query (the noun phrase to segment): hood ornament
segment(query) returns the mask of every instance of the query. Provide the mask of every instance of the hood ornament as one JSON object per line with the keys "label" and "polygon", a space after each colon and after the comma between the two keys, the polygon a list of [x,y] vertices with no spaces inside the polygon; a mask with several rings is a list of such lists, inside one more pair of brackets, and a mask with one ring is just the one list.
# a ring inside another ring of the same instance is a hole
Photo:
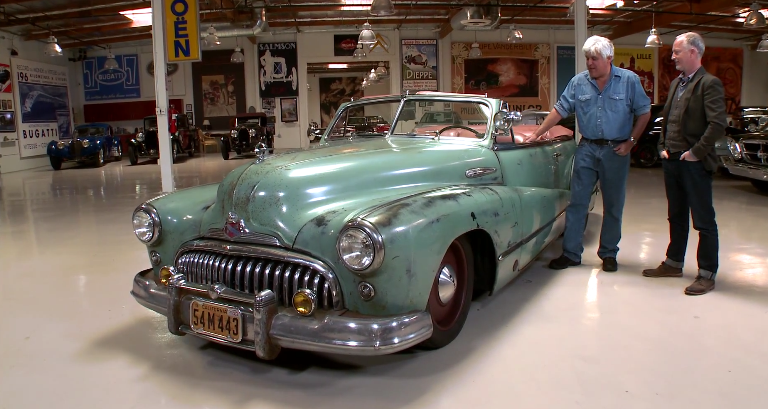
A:
{"label": "hood ornament", "polygon": [[228,213],[227,221],[223,229],[223,233],[229,238],[234,239],[251,232],[247,229],[243,220],[239,218],[237,214],[233,212]]}

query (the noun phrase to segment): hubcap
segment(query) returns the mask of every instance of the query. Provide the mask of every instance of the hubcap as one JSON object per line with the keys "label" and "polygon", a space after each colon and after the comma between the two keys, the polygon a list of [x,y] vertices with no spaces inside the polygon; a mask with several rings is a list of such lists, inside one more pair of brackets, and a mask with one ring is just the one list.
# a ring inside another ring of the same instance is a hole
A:
{"label": "hubcap", "polygon": [[453,267],[449,265],[445,265],[440,272],[438,280],[438,293],[441,303],[446,304],[453,298],[456,288],[456,275]]}

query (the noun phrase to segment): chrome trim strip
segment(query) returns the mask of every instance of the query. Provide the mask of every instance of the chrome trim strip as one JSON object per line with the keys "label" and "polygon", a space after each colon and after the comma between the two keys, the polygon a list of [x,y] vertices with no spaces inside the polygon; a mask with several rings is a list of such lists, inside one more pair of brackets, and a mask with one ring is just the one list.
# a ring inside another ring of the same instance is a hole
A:
{"label": "chrome trim strip", "polygon": [[469,169],[464,173],[467,178],[476,178],[495,173],[498,169],[491,167],[481,167],[477,168],[473,168]]}
{"label": "chrome trim strip", "polygon": [[503,252],[498,256],[498,261],[501,261],[515,251],[532,240],[548,227],[554,224],[556,220],[565,214],[565,210],[562,210],[557,216],[546,223],[539,228],[528,236],[522,240],[516,243]]}
{"label": "chrome trim strip", "polygon": [[245,233],[238,237],[233,239],[226,235],[222,228],[212,228],[207,231],[204,236],[206,238],[225,240],[231,242],[237,242],[257,244],[268,245],[279,247],[288,247],[281,244],[280,240],[276,237],[261,233],[257,233],[251,232]]}
{"label": "chrome trim strip", "polygon": [[[307,267],[321,275],[330,283],[330,289],[333,302],[333,309],[336,310],[343,308],[343,297],[337,277],[333,270],[324,263],[320,261],[298,253],[291,252],[281,248],[261,247],[259,246],[223,243],[217,241],[200,239],[191,241],[186,243],[179,248],[174,257],[174,261],[180,258],[183,253],[194,251],[208,251],[222,253],[231,256],[259,257],[268,259],[273,262],[278,261],[290,263],[300,264]],[[257,276],[254,278],[258,279],[258,271],[260,266],[257,265]],[[247,286],[249,281],[242,283]],[[269,263],[270,270],[273,263]],[[251,271],[248,268],[246,274]],[[269,278],[268,273],[264,277]]]}
{"label": "chrome trim strip", "polygon": [[747,177],[747,178],[764,181],[768,181],[768,166],[764,167],[752,165],[736,162],[732,163],[728,163],[726,166],[729,172],[737,176]]}
{"label": "chrome trim strip", "polygon": [[263,359],[273,359],[281,347],[309,351],[364,356],[391,354],[414,346],[431,337],[433,330],[430,313],[423,311],[388,317],[350,317],[339,315],[304,317],[284,312],[276,312],[276,305],[269,302],[275,296],[270,290],[264,291],[255,296],[248,293],[246,297],[230,289],[218,289],[217,302],[229,304],[226,299],[241,303],[232,306],[240,309],[243,319],[243,341],[237,343],[196,333],[189,326],[189,305],[192,299],[209,299],[209,291],[213,291],[213,286],[203,286],[185,282],[181,274],[177,274],[169,287],[158,286],[154,279],[153,269],[147,269],[135,275],[131,294],[140,304],[160,314],[168,316],[168,311],[177,311],[173,319],[169,319],[169,330],[178,335],[188,334],[225,345],[252,351]]}

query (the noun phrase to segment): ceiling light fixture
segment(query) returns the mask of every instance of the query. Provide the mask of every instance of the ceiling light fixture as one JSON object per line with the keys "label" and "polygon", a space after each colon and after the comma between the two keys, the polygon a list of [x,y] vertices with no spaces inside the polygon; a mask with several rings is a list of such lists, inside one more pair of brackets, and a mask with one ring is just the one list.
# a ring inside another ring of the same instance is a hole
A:
{"label": "ceiling light fixture", "polygon": [[[663,43],[660,37],[658,32],[655,28],[655,9],[652,15],[652,30],[651,28],[648,38],[647,36],[645,47],[648,48],[658,48],[662,47]],[[655,2],[654,5],[655,7]]]}
{"label": "ceiling light fixture", "polygon": [[58,45],[56,37],[52,35],[48,38],[44,51],[45,55],[53,57],[56,56],[61,56],[63,55],[61,47]]}
{"label": "ceiling light fixture", "polygon": [[367,55],[365,51],[363,49],[362,44],[358,43],[355,50],[353,54],[353,57],[358,60],[365,58]]}
{"label": "ceiling light fixture", "polygon": [[111,51],[111,47],[109,46],[106,48],[108,49],[108,53],[107,58],[104,64],[104,68],[110,70],[118,69],[120,67],[119,66],[114,56]]}
{"label": "ceiling light fixture", "polygon": [[376,70],[372,68],[370,72],[367,77],[369,83],[374,83],[378,81],[379,79],[375,71]]}
{"label": "ceiling light fixture", "polygon": [[390,0],[373,0],[370,7],[370,14],[376,16],[389,16],[395,14],[394,6]]}
{"label": "ceiling light fixture", "polygon": [[372,1],[370,0],[343,0],[343,6],[341,6],[341,10],[350,11],[362,11],[371,9]]}
{"label": "ceiling light fixture", "polygon": [[212,25],[208,28],[207,33],[207,35],[205,39],[206,44],[210,46],[216,46],[221,44],[221,42],[219,38],[216,34],[216,30]]}
{"label": "ceiling light fixture", "polygon": [[238,45],[234,50],[230,60],[233,63],[243,63],[244,61],[244,53],[243,55],[242,50]]}
{"label": "ceiling light fixture", "polygon": [[763,14],[760,9],[760,5],[756,2],[751,5],[749,14],[745,17],[744,27],[749,28],[761,28],[766,26],[766,18]]}
{"label": "ceiling light fixture", "polygon": [[152,25],[152,8],[142,8],[140,9],[136,9],[118,12],[133,21],[133,27],[150,26]]}
{"label": "ceiling light fixture", "polygon": [[756,51],[759,52],[768,52],[768,34],[762,34],[762,39],[758,45]]}
{"label": "ceiling light fixture", "polygon": [[379,62],[375,72],[378,78],[386,78],[390,75],[389,74],[385,66],[384,62]]}
{"label": "ceiling light fixture", "polygon": [[507,39],[508,42],[515,43],[521,42],[523,40],[523,36],[522,32],[518,29],[517,29],[515,24],[513,24],[510,29]]}
{"label": "ceiling light fixture", "polygon": [[376,36],[371,26],[367,20],[363,25],[358,40],[358,44],[371,45],[376,44]]}

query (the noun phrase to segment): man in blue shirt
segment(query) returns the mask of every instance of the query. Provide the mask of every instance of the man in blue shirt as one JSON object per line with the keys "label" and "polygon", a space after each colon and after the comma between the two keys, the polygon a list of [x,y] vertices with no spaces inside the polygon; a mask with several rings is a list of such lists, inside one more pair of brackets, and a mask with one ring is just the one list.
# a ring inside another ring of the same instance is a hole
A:
{"label": "man in blue shirt", "polygon": [[614,47],[611,41],[604,37],[592,36],[585,43],[582,50],[586,58],[587,70],[573,77],[550,113],[537,130],[526,141],[531,141],[547,137],[547,131],[563,118],[575,113],[581,137],[576,153],[571,184],[571,200],[566,210],[566,223],[563,244],[563,254],[549,263],[551,269],[564,269],[570,266],[580,265],[583,251],[583,239],[591,194],[595,185],[599,181],[603,199],[603,218],[598,255],[603,261],[603,271],[616,271],[618,267],[616,260],[620,238],[627,177],[630,163],[629,153],[643,131],[650,117],[650,100],[644,91],[638,76],[631,71],[613,66]]}

